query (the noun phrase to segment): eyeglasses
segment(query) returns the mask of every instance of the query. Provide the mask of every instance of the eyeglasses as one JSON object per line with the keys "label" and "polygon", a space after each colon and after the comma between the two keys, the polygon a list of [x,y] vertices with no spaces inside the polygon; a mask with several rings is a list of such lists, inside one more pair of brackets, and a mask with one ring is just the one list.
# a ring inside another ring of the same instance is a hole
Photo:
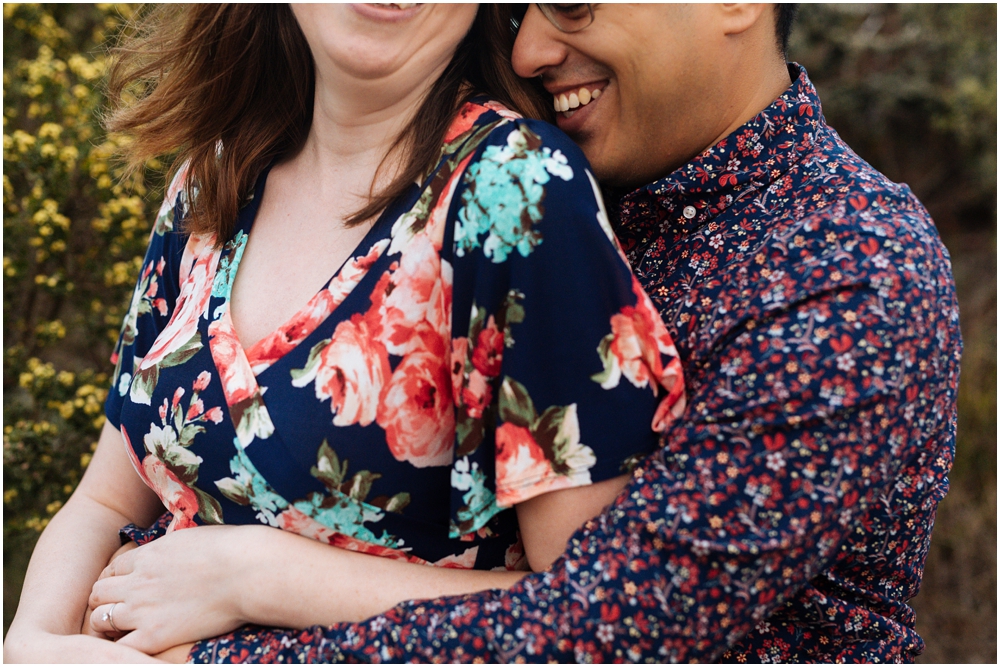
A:
{"label": "eyeglasses", "polygon": [[573,33],[581,31],[593,23],[594,17],[592,4],[586,3],[566,4],[554,3],[538,3],[538,7],[546,18],[560,31],[566,33]]}
{"label": "eyeglasses", "polygon": [[[589,3],[536,3],[543,15],[560,31],[566,33],[573,33],[581,31],[593,23],[594,18],[593,5]],[[529,5],[521,5],[514,10],[514,19],[519,26],[522,22]]]}

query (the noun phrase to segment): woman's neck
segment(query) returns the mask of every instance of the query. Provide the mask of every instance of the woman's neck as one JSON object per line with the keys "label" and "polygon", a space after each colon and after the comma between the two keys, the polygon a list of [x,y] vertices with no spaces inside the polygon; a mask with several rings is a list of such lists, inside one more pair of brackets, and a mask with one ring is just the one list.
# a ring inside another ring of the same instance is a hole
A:
{"label": "woman's neck", "polygon": [[405,148],[389,153],[397,139],[414,117],[429,90],[448,64],[446,60],[440,64],[431,75],[418,81],[379,80],[361,80],[347,76],[341,72],[324,72],[318,67],[312,125],[302,149],[295,158],[297,171],[319,178],[323,185],[347,187],[354,196],[366,198],[374,185],[374,189],[389,182],[406,159]]}

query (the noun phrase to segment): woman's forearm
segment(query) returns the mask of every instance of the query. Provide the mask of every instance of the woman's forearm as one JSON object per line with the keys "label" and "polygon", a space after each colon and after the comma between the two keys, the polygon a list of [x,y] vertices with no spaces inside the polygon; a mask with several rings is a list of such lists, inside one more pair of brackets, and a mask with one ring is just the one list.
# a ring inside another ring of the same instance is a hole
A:
{"label": "woman's forearm", "polygon": [[[284,627],[301,627],[360,621],[385,611],[404,601],[467,594],[484,590],[509,588],[528,573],[516,572],[446,569],[341,550],[286,532],[271,536],[268,529],[252,527],[261,543],[254,559],[253,575],[239,606],[244,610],[247,622]],[[625,485],[628,477],[624,475],[583,487],[562,490],[541,495],[517,506],[526,553],[536,570],[543,570],[564,550],[569,536],[585,521],[600,513]],[[273,538],[274,549],[266,548],[263,540]]]}
{"label": "woman's forearm", "polygon": [[35,651],[41,647],[33,645],[38,634],[65,635],[79,635],[91,589],[110,556],[119,546],[118,529],[129,521],[120,514],[86,497],[77,497],[70,500],[53,518],[39,539],[27,570],[16,615],[5,640],[5,659],[12,661],[34,661]]}
{"label": "woman's forearm", "polygon": [[[4,642],[5,659],[16,661],[37,661],[40,657],[36,650],[51,648],[37,645],[39,635],[79,635],[92,586],[112,555],[120,546],[118,531],[126,523],[147,521],[163,510],[158,500],[139,478],[128,459],[120,433],[106,425],[93,459],[78,489],[51,521],[37,542],[25,576],[17,611]],[[75,657],[66,654],[59,662]],[[86,642],[83,646],[100,646]]]}
{"label": "woman's forearm", "polygon": [[463,594],[485,590],[509,588],[528,572],[466,570],[435,567],[352,552],[322,544],[313,540],[282,531],[253,527],[271,533],[257,536],[261,545],[270,547],[257,550],[240,605],[247,622],[271,626],[298,627],[360,621],[387,610],[403,601]]}

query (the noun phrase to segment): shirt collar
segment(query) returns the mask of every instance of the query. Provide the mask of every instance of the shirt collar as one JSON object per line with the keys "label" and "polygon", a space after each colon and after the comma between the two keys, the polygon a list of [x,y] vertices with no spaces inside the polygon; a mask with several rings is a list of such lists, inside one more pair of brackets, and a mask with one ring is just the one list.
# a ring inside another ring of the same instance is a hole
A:
{"label": "shirt collar", "polygon": [[794,81],[785,92],[759,114],[715,145],[664,178],[642,187],[624,196],[619,203],[617,234],[627,252],[669,231],[674,238],[688,235],[722,213],[737,199],[766,187],[780,178],[815,141],[816,131],[823,122],[819,97],[804,68],[791,62],[788,69]]}

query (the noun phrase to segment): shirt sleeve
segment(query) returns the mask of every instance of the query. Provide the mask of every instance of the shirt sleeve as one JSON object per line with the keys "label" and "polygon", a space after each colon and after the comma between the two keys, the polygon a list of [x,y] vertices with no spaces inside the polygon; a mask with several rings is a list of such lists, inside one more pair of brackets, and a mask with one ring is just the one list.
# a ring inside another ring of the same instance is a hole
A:
{"label": "shirt sleeve", "polygon": [[105,415],[112,425],[120,429],[120,415],[134,372],[172,316],[179,292],[181,262],[187,237],[176,229],[185,214],[186,199],[183,184],[187,169],[181,168],[172,180],[156,218],[148,247],[141,265],[139,276],[111,361],[115,366],[112,382],[105,405]]}
{"label": "shirt sleeve", "polygon": [[683,407],[683,384],[677,352],[655,309],[633,276],[613,237],[597,187],[580,150],[555,128],[532,120],[499,124],[471,161],[452,199],[453,238],[444,242],[453,270],[452,361],[457,440],[452,475],[452,537],[469,534],[484,526],[495,513],[543,493],[595,483],[628,472],[635,460],[657,449],[660,434]]}
{"label": "shirt sleeve", "polygon": [[[526,662],[712,661],[839,558],[850,560],[851,549],[865,549],[866,516],[888,494],[905,492],[914,511],[934,506],[946,492],[953,445],[960,337],[954,291],[947,280],[924,279],[914,271],[905,280],[863,255],[874,237],[853,245],[855,254],[840,264],[846,275],[767,311],[766,319],[743,321],[689,379],[691,394],[687,413],[667,431],[664,455],[647,458],[634,472],[631,483],[610,509],[575,533],[566,552],[547,572],[530,575],[509,590],[406,603],[362,623],[258,635],[255,640],[269,660],[307,656],[330,661]],[[812,600],[830,636],[850,642],[866,641],[854,628],[888,620],[862,608],[824,605],[825,595],[817,589]],[[243,646],[249,630],[198,645],[192,657],[208,659],[213,649]],[[919,549],[919,545],[896,545],[899,550]],[[927,483],[899,485],[915,478]]]}

